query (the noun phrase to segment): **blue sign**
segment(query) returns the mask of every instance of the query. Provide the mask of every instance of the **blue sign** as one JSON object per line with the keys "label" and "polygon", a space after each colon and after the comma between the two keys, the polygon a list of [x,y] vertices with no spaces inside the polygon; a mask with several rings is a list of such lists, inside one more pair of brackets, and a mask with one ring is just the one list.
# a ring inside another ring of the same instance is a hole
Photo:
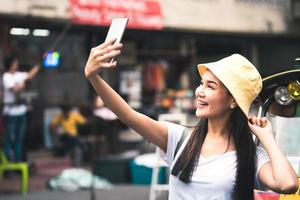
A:
{"label": "blue sign", "polygon": [[49,51],[45,53],[43,60],[43,64],[44,68],[58,68],[60,64],[60,53],[56,51],[55,52]]}

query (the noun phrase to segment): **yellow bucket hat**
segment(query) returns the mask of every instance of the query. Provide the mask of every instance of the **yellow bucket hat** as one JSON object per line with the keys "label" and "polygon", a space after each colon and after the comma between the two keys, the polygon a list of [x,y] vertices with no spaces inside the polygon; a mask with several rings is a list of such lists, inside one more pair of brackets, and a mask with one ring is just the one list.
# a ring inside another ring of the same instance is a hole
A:
{"label": "yellow bucket hat", "polygon": [[254,65],[247,59],[241,55],[237,54],[232,55],[224,58],[218,61],[209,63],[201,64],[198,65],[198,70],[201,77],[207,69],[211,71],[225,86],[229,91],[234,98],[238,105],[247,117],[248,117],[250,107],[255,98],[257,97],[260,92],[262,88],[262,79],[259,73]]}

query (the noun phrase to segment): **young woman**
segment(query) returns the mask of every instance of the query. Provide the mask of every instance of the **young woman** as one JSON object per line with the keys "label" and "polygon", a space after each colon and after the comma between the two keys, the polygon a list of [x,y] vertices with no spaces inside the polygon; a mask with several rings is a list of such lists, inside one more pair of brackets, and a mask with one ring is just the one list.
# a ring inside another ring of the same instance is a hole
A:
{"label": "young woman", "polygon": [[[224,200],[234,199],[241,200],[253,199],[253,188],[263,189],[266,187],[274,191],[282,193],[294,193],[297,189],[297,176],[289,163],[276,144],[272,134],[271,123],[265,118],[248,116],[250,105],[259,93],[262,86],[261,78],[255,67],[243,56],[236,54],[213,63],[203,64],[198,66],[202,81],[195,93],[197,101],[196,115],[200,120],[199,124],[195,127],[190,135],[185,139],[175,156],[175,150],[178,142],[183,134],[185,127],[176,124],[156,121],[132,109],[99,75],[100,71],[118,66],[115,60],[113,63],[107,62],[121,53],[122,44],[114,44],[114,40],[110,40],[92,49],[85,67],[85,75],[105,104],[109,108],[118,116],[121,121],[158,146],[162,150],[161,155],[169,165],[171,169],[169,185],[169,199],[200,199],[207,200],[211,199]],[[251,132],[257,136],[265,148],[256,147],[253,141]]]}
{"label": "young woman", "polygon": [[22,72],[18,71],[19,67],[19,60],[15,55],[11,55],[4,58],[3,62],[5,70],[2,80],[3,86],[3,102],[4,106],[3,109],[3,113],[5,121],[4,126],[5,131],[4,138],[4,151],[7,158],[11,161],[19,162],[24,160],[23,159],[24,150],[23,145],[23,140],[26,128],[27,122],[27,116],[26,118],[27,108],[26,103],[23,101],[19,94],[26,89],[26,82],[31,80],[35,77],[38,72],[40,68],[38,65],[33,66],[28,72]]}

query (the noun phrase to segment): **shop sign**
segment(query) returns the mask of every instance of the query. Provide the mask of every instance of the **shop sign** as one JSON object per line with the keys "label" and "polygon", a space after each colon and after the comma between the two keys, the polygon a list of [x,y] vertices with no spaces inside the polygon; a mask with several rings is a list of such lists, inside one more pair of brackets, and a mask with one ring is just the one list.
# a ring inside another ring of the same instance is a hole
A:
{"label": "shop sign", "polygon": [[129,18],[128,28],[147,29],[162,29],[163,26],[161,10],[159,2],[156,0],[69,0],[70,4],[71,12],[71,20],[75,23],[80,24],[101,25],[106,26],[111,23],[112,18],[123,17]]}

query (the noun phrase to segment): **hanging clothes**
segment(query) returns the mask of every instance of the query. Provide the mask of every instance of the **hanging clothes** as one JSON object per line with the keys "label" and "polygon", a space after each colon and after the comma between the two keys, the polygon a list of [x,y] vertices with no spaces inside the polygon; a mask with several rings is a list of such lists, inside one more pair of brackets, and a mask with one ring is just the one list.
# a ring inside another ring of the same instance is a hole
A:
{"label": "hanging clothes", "polygon": [[146,64],[144,71],[143,78],[144,76],[143,83],[144,89],[152,91],[160,92],[164,90],[166,86],[165,81],[165,71],[163,65],[160,63],[159,63],[150,62]]}

